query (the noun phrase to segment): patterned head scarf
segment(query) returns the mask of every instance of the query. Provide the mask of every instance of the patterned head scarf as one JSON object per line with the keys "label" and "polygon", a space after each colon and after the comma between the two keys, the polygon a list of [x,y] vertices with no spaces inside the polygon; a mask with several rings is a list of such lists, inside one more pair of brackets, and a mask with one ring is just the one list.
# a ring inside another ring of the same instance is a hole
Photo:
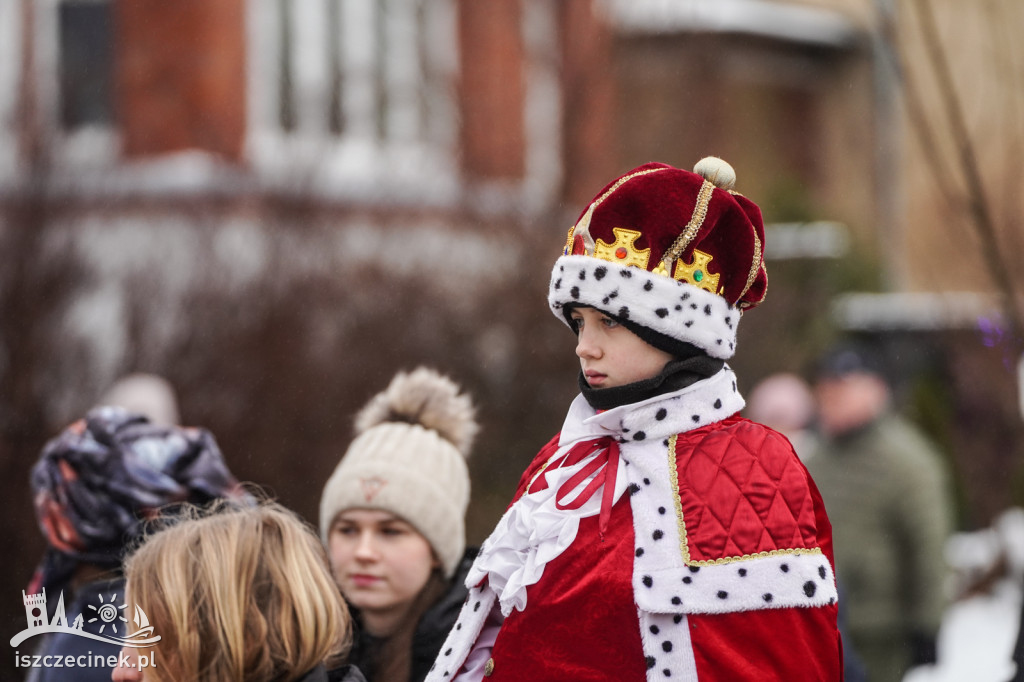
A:
{"label": "patterned head scarf", "polygon": [[97,407],[48,442],[30,476],[37,519],[49,547],[29,587],[32,592],[66,585],[80,563],[118,570],[125,550],[141,537],[146,521],[158,515],[162,507],[183,503],[204,504],[220,498],[233,499],[245,503],[252,499],[228,470],[213,436],[205,429],[154,425],[144,416],[118,407]]}

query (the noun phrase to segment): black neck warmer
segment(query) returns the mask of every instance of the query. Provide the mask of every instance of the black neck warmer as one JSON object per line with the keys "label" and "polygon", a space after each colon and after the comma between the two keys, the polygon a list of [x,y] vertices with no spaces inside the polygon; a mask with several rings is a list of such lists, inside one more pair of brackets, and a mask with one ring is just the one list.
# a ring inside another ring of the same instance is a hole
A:
{"label": "black neck warmer", "polygon": [[651,378],[621,386],[599,389],[590,388],[582,371],[578,378],[579,387],[586,400],[594,409],[605,410],[637,402],[678,390],[718,373],[725,364],[724,360],[716,359],[702,353],[685,358],[670,361],[659,374]]}

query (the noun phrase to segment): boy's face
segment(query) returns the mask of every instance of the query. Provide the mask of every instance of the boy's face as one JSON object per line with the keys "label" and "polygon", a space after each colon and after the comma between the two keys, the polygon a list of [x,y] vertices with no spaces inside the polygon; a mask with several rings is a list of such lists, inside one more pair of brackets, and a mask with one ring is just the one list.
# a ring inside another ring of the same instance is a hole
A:
{"label": "boy's face", "polygon": [[585,377],[590,387],[596,389],[616,387],[651,378],[656,375],[673,359],[672,355],[648,344],[609,316],[593,308],[587,307],[575,307],[570,315],[576,329],[578,340],[576,351]]}

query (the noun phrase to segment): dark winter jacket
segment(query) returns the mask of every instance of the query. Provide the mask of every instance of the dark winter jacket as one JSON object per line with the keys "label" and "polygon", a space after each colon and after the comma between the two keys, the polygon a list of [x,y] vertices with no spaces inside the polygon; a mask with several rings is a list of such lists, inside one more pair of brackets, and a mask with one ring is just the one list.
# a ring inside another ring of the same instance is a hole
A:
{"label": "dark winter jacket", "polygon": [[354,666],[348,665],[328,671],[322,664],[315,668],[309,673],[298,680],[298,682],[366,682],[365,678],[361,673],[359,669]]}
{"label": "dark winter jacket", "polygon": [[[67,625],[74,627],[75,621],[81,616],[83,631],[98,635],[123,636],[132,629],[130,622],[124,629],[114,632],[111,624],[99,617],[99,606],[106,602],[124,603],[124,577],[117,577],[111,580],[100,580],[83,585],[73,593],[68,592],[67,597],[73,597],[67,604],[65,611]],[[92,656],[94,660],[116,658],[121,649],[120,645],[97,640],[69,633],[58,632],[45,635],[37,654],[44,656],[73,657]],[[98,665],[91,667],[58,668],[54,667],[32,669],[26,679],[32,682],[60,682],[65,680],[79,682],[107,682],[112,674],[110,668]],[[54,603],[58,601],[59,593],[52,596]],[[113,625],[124,624],[117,620]]]}
{"label": "dark winter jacket", "polygon": [[[421,618],[414,634],[410,663],[410,673],[409,682],[422,682],[433,664],[449,632],[454,625],[468,593],[464,585],[467,573],[477,553],[477,548],[468,548],[460,561],[446,591],[437,602],[428,609]],[[370,682],[389,682],[374,679],[374,672],[371,663],[372,653],[379,644],[379,640],[361,629],[357,632],[349,661],[365,672]]]}

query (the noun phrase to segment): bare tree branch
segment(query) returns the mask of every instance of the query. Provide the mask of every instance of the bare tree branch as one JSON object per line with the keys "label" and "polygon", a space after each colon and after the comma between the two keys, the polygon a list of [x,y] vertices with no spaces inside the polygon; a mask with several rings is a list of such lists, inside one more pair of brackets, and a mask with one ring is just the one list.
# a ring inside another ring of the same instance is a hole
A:
{"label": "bare tree branch", "polygon": [[882,11],[879,15],[879,29],[884,47],[884,54],[904,94],[904,101],[912,133],[916,136],[927,161],[926,166],[931,173],[938,188],[941,198],[948,203],[951,210],[966,210],[966,206],[957,200],[958,193],[955,188],[955,181],[939,152],[938,137],[925,111],[922,97],[916,83],[904,65],[905,60],[897,46],[899,44],[892,16]]}
{"label": "bare tree branch", "polygon": [[966,188],[969,213],[981,245],[982,255],[989,268],[994,283],[1002,299],[1009,339],[1014,351],[1019,353],[1024,342],[1024,323],[1015,293],[1015,287],[1000,247],[997,231],[989,201],[986,195],[975,151],[965,120],[960,99],[957,94],[945,50],[942,45],[930,0],[913,0],[922,28],[922,36],[929,61],[937,79],[943,108],[951,126],[951,132],[957,150]]}

